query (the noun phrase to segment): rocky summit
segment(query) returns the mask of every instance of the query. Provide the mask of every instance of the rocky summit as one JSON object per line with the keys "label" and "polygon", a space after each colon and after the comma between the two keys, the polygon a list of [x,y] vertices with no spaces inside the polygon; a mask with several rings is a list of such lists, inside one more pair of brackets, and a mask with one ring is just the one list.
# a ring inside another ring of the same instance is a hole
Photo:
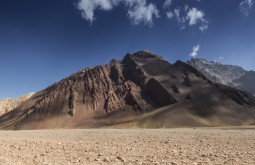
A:
{"label": "rocky summit", "polygon": [[204,59],[196,58],[192,58],[191,60],[187,61],[188,64],[192,66],[205,75],[205,76],[214,81],[227,85],[243,90],[248,91],[255,95],[255,86],[252,84],[255,80],[255,71],[248,71],[239,66],[229,65],[225,65],[217,62],[209,61],[208,61]]}
{"label": "rocky summit", "polygon": [[156,55],[149,51],[140,51],[133,54],[127,54],[121,61],[113,59],[109,64],[84,69],[62,80],[35,94],[29,99],[13,110],[0,117],[0,129],[39,129],[62,128],[78,128],[119,127],[130,128],[134,127],[147,128],[157,128],[207,126],[240,125],[246,125],[255,124],[255,98],[251,94],[213,81],[191,66],[182,61],[178,61],[172,64],[165,60],[161,56]]}

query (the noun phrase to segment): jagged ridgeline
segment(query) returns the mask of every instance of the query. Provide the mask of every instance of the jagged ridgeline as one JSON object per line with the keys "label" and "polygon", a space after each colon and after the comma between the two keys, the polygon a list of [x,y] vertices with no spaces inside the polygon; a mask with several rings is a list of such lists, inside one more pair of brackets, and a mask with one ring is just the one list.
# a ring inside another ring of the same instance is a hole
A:
{"label": "jagged ridgeline", "polygon": [[113,60],[107,65],[93,67],[82,70],[68,77],[37,93],[31,98],[12,111],[0,117],[0,128],[5,129],[36,129],[59,128],[87,128],[119,126],[122,127],[142,127],[151,128],[168,127],[191,126],[209,126],[232,125],[254,124],[255,118],[255,98],[249,93],[216,83],[208,79],[201,73],[189,65],[178,60],[175,64],[167,63],[163,58],[148,51],[141,51],[133,54],[127,54],[122,61]]}
{"label": "jagged ridgeline", "polygon": [[231,65],[226,65],[216,62],[211,61],[211,62],[204,59],[196,58],[192,58],[191,60],[187,61],[187,63],[195,68],[200,72],[204,74],[205,76],[214,81],[227,85],[232,86],[232,87],[247,91],[255,95],[255,87],[253,82],[255,81],[255,72],[253,71],[247,71],[242,68],[243,67]]}

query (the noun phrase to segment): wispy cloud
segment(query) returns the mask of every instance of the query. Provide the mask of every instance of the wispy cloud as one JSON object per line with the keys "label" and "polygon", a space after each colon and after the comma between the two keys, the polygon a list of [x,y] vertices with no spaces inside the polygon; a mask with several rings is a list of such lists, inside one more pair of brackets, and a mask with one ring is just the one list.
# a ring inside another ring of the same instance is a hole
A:
{"label": "wispy cloud", "polygon": [[[96,19],[95,12],[99,10],[104,11],[109,11],[121,5],[126,9],[127,15],[132,24],[136,25],[141,24],[152,26],[154,22],[154,20],[160,17],[160,12],[156,5],[152,3],[147,0],[79,0],[77,4],[77,8],[81,11],[82,18],[83,18],[92,24]],[[166,17],[169,19],[173,19],[175,18],[179,25],[181,30],[186,29],[187,26],[197,26],[201,31],[205,31],[208,27],[208,22],[205,16],[205,12],[194,7],[190,8],[187,4],[182,7],[176,7],[173,9],[171,9],[173,0],[165,0],[162,4],[164,9],[166,13]],[[252,1],[250,0],[244,0],[247,1]]]}
{"label": "wispy cloud", "polygon": [[203,20],[202,23],[199,28],[202,32],[208,29],[208,21],[207,20]]}
{"label": "wispy cloud", "polygon": [[191,57],[195,57],[198,56],[198,52],[200,48],[200,47],[199,43],[198,45],[194,46],[192,52],[190,54]]}
{"label": "wispy cloud", "polygon": [[203,11],[198,10],[195,8],[193,8],[189,10],[187,14],[187,20],[189,20],[189,25],[192,25],[190,26],[197,24],[198,21],[202,21],[204,19],[204,15]]}
{"label": "wispy cloud", "polygon": [[121,4],[124,4],[127,10],[127,15],[133,24],[138,24],[142,23],[150,25],[154,24],[153,23],[153,19],[155,18],[159,18],[159,11],[155,5],[151,3],[148,3],[147,0],[79,0],[77,7],[81,12],[82,18],[83,18],[91,23],[95,20],[95,11],[98,10],[107,11],[111,10]]}
{"label": "wispy cloud", "polygon": [[189,22],[190,27],[191,26],[195,25],[199,22],[202,24],[199,27],[200,30],[203,31],[207,29],[208,29],[208,22],[204,17],[205,15],[203,11],[193,7],[193,8],[190,9],[187,14],[186,18]]}
{"label": "wispy cloud", "polygon": [[163,8],[169,8],[171,6],[172,2],[172,0],[166,0],[163,5]]}
{"label": "wispy cloud", "polygon": [[254,3],[254,0],[242,0],[244,1],[240,2],[239,6],[242,13],[246,16],[248,16],[251,9]]}
{"label": "wispy cloud", "polygon": [[170,19],[174,18],[174,14],[171,12],[167,12],[166,15],[167,13],[167,18]]}
{"label": "wispy cloud", "polygon": [[167,18],[172,19],[172,18],[176,18],[176,21],[180,24],[180,28],[181,30],[185,29],[187,25],[192,26],[198,25],[199,29],[199,30],[204,31],[208,29],[208,22],[206,18],[205,19],[205,15],[204,11],[198,9],[194,7],[190,8],[188,7],[190,6],[186,5],[182,8],[178,7],[174,9],[171,11],[166,11]]}
{"label": "wispy cloud", "polygon": [[138,1],[136,5],[132,6],[128,11],[128,16],[132,22],[132,23],[137,25],[138,24],[142,23],[147,24],[151,26],[153,23],[153,18],[159,18],[159,12],[157,8],[154,4],[147,4],[145,0],[140,0],[142,1]]}
{"label": "wispy cloud", "polygon": [[82,17],[91,23],[93,22],[95,18],[94,16],[94,12],[97,8],[98,9],[105,11],[110,10],[112,9],[114,4],[113,3],[111,0],[80,0],[80,1],[77,6],[79,10],[81,10],[82,13]]}

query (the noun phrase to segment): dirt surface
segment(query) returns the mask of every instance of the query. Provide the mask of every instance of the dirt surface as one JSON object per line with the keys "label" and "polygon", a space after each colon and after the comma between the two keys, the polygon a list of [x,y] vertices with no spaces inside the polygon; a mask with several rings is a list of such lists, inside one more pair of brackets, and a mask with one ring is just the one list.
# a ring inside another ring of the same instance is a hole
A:
{"label": "dirt surface", "polygon": [[202,164],[235,164],[239,165],[244,164],[255,164],[255,127],[249,127],[245,128],[189,128],[167,129],[97,129],[75,130],[56,130],[34,131],[0,131],[0,165],[17,164],[15,165],[25,164],[51,164],[62,165],[73,164],[168,164],[172,165],[177,164],[187,164],[191,165]]}

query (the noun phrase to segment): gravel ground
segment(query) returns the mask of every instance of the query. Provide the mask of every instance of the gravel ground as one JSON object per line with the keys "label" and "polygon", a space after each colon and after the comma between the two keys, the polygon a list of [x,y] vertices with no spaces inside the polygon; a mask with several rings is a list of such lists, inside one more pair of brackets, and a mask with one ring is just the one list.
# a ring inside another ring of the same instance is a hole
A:
{"label": "gravel ground", "polygon": [[255,127],[244,128],[188,128],[166,129],[95,129],[73,130],[54,130],[32,131],[0,131],[0,165],[11,165],[54,164],[58,165],[77,164],[167,164],[173,165],[178,164],[187,164],[191,165],[206,164],[218,165],[227,164],[234,164],[238,165],[247,164],[255,164]]}

